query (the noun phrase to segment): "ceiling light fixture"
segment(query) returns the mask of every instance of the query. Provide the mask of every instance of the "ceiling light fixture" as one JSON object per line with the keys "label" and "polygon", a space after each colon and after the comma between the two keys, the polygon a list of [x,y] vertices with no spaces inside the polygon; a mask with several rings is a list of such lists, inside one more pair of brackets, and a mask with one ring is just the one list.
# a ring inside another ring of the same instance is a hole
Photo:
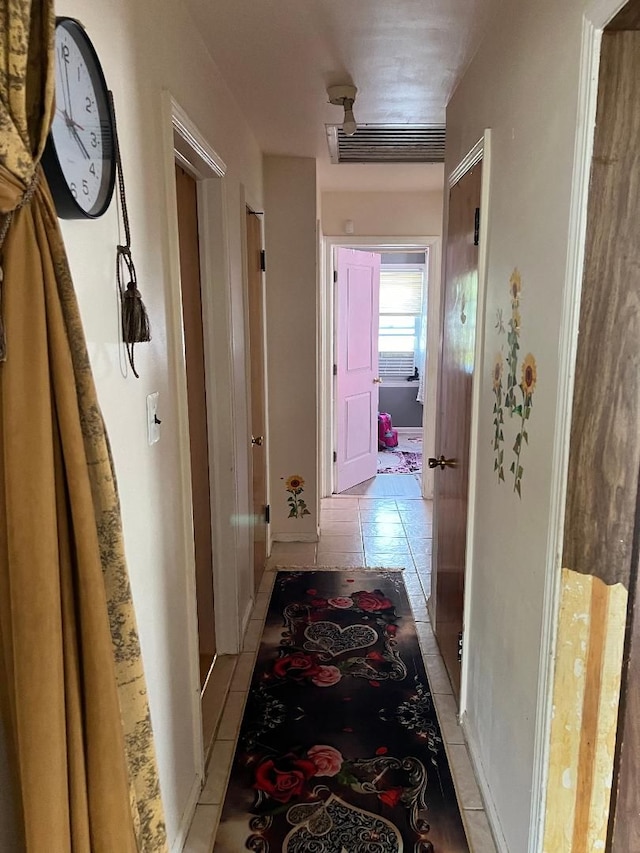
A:
{"label": "ceiling light fixture", "polygon": [[344,117],[342,127],[344,134],[348,136],[354,135],[357,129],[357,124],[353,112],[353,105],[356,97],[357,87],[350,85],[330,86],[327,91],[330,103],[344,108]]}

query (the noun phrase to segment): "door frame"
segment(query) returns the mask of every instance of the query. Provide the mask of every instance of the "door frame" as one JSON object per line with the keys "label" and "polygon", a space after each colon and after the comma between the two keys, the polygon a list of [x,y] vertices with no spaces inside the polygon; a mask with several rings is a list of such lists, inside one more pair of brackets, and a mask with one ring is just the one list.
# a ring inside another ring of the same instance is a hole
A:
{"label": "door frame", "polygon": [[[449,175],[447,181],[447,196],[445,200],[445,221],[447,221],[449,192],[478,162],[482,161],[478,266],[478,283],[476,313],[476,332],[474,352],[474,377],[472,382],[467,519],[467,534],[465,555],[463,620],[463,632],[468,633],[471,609],[470,594],[472,579],[477,479],[478,439],[480,412],[481,377],[484,369],[484,340],[486,288],[488,269],[488,234],[487,229],[491,180],[491,131],[487,128],[483,135]],[[436,591],[437,587],[437,537],[434,529],[432,564],[432,586],[427,605],[433,626],[437,629]],[[466,708],[468,673],[468,656],[462,657],[459,703],[459,716],[463,722]],[[442,328],[445,305],[441,298],[438,331],[438,365],[442,354]],[[440,452],[436,445],[437,437],[434,430],[433,455]],[[438,400],[440,392],[440,377],[438,372]],[[446,272],[443,268],[443,285]]]}
{"label": "door frame", "polygon": [[[249,266],[246,216],[249,212],[258,218],[260,226],[261,251],[265,252],[265,213],[249,196],[244,186],[241,186],[241,208],[244,213],[241,230],[243,289],[243,308],[244,314],[246,385],[248,390],[247,405],[247,440],[252,437],[251,427],[252,411],[252,387],[251,372],[249,304]],[[266,306],[266,269],[261,274],[263,310],[263,368],[264,437],[265,459],[265,504],[270,507],[269,422],[269,407],[267,373],[267,365],[268,347],[266,321],[267,317]],[[253,453],[248,453],[248,477],[249,511],[252,511],[253,479]],[[246,629],[258,592],[254,582],[253,596],[249,600],[246,611],[242,616],[242,630]],[[249,562],[253,579],[254,565],[254,540],[252,534],[248,542]],[[266,522],[266,558],[270,556],[272,546],[271,525]]]}
{"label": "door frame", "polygon": [[556,441],[553,449],[550,518],[546,557],[535,738],[528,853],[540,853],[543,844],[546,808],[553,694],[554,666],[560,601],[561,559],[563,544],[575,370],[584,265],[590,175],[594,139],[602,31],[626,4],[628,0],[594,0],[585,11],[583,18],[577,105],[577,121],[572,174],[567,257],[560,331],[557,405],[555,427]]}
{"label": "door frame", "polygon": [[[230,290],[225,188],[226,166],[168,90],[162,92],[163,133],[162,142],[167,224],[168,308],[167,326],[169,337],[168,345],[176,397],[180,492],[178,496],[183,533],[182,550],[187,611],[192,703],[192,726],[194,761],[197,773],[187,810],[190,814],[197,800],[205,770],[199,671],[189,427],[175,176],[176,161],[197,180],[201,282],[217,284],[201,289],[205,358],[205,382],[208,400],[232,398],[233,387],[230,358]],[[214,601],[218,654],[237,654],[241,639],[238,603],[235,530],[225,520],[235,516],[235,481],[230,485],[225,477],[229,447],[219,436],[233,435],[234,412],[222,407],[210,406],[208,416]]]}
{"label": "door frame", "polygon": [[[336,417],[334,401],[333,373],[335,329],[335,308],[333,275],[335,259],[335,249],[340,248],[373,251],[428,251],[427,328],[427,361],[431,368],[428,375],[422,427],[423,437],[423,457],[430,446],[435,443],[435,428],[437,369],[439,360],[439,341],[438,320],[440,312],[441,274],[441,254],[442,238],[438,236],[391,237],[379,236],[342,237],[327,235],[322,238],[321,266],[319,278],[319,309],[320,327],[319,334],[318,381],[320,405],[318,426],[320,463],[320,497],[331,497],[335,484],[335,472],[333,458],[336,436]],[[423,465],[422,482],[422,497],[429,499],[433,494],[433,472]]]}

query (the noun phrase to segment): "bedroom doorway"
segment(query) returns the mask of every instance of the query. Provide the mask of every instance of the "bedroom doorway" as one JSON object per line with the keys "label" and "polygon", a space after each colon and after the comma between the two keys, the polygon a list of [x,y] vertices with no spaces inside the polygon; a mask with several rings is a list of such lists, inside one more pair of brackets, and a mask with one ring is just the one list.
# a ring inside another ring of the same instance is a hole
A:
{"label": "bedroom doorway", "polygon": [[[323,496],[332,494],[368,497],[430,498],[432,493],[432,472],[422,470],[422,445],[430,446],[435,430],[435,374],[438,340],[440,238],[425,237],[385,242],[366,238],[353,239],[327,238],[325,255],[326,287],[322,337],[327,374],[322,384],[324,445]],[[347,280],[338,258],[345,249],[354,250],[353,255],[372,253],[379,257],[380,269],[375,319],[376,401],[371,427],[375,460],[366,478],[344,486],[340,463],[345,457],[344,411],[340,403],[340,381],[349,347],[338,339],[345,334],[340,311],[345,312]]]}

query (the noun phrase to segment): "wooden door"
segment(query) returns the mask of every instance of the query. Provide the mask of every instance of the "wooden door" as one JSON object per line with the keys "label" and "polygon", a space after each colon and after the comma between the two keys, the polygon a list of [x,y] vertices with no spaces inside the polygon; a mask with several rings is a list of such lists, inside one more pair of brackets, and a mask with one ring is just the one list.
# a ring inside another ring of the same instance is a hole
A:
{"label": "wooden door", "polygon": [[377,471],[377,423],[379,378],[378,373],[378,337],[379,315],[380,254],[340,248],[337,252],[336,335],[336,376],[335,393],[337,428],[336,491],[341,492],[375,476]]}
{"label": "wooden door", "polygon": [[248,306],[249,324],[249,343],[251,380],[252,480],[252,497],[253,505],[252,520],[254,564],[254,589],[258,589],[265,565],[267,541],[267,482],[265,437],[266,433],[265,381],[264,291],[261,259],[262,237],[260,220],[256,214],[247,209]]}
{"label": "wooden door", "polygon": [[465,558],[468,503],[469,454],[472,392],[476,330],[476,312],[478,281],[478,250],[476,228],[476,212],[480,207],[482,167],[479,162],[450,189],[442,338],[436,444],[437,458],[450,461],[445,467],[437,466],[434,475],[435,561],[434,565],[435,581],[436,635],[455,693],[459,697],[460,681],[459,640],[463,624]]}
{"label": "wooden door", "polygon": [[196,182],[186,171],[175,164],[180,251],[180,266],[187,378],[195,557],[196,565],[196,583],[201,685],[205,682],[216,653],[213,578],[213,569],[207,411],[198,231],[197,190]]}
{"label": "wooden door", "polygon": [[[638,590],[640,530],[640,243],[640,2],[629,3],[602,38],[596,125],[589,194],[585,256],[572,417],[562,566],[579,573],[596,577],[603,602],[620,585],[628,591],[628,607],[609,833],[606,849],[612,853],[629,853],[640,850],[640,815],[638,787],[640,783],[640,621]],[[601,708],[614,708],[619,695],[614,678],[606,677],[606,659],[624,627],[601,609],[596,620],[592,606],[589,651],[585,672],[585,705],[581,718],[580,761],[573,771],[579,793],[574,830],[574,850],[587,840],[593,784],[611,771],[602,766],[594,746],[603,729]]]}

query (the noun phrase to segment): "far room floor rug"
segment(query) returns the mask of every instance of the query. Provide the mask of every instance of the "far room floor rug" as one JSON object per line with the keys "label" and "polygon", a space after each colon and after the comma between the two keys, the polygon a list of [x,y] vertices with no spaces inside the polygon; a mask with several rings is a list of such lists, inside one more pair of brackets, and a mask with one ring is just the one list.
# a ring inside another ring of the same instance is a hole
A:
{"label": "far room floor rug", "polygon": [[352,570],[294,570],[278,572],[257,659],[214,850],[218,853],[238,853],[243,850],[277,853],[459,853],[469,852],[401,571],[356,569]]}
{"label": "far room floor rug", "polygon": [[378,452],[378,465],[377,474],[386,473],[398,474],[405,473],[418,473],[422,471],[422,453],[393,450],[382,450]]}

